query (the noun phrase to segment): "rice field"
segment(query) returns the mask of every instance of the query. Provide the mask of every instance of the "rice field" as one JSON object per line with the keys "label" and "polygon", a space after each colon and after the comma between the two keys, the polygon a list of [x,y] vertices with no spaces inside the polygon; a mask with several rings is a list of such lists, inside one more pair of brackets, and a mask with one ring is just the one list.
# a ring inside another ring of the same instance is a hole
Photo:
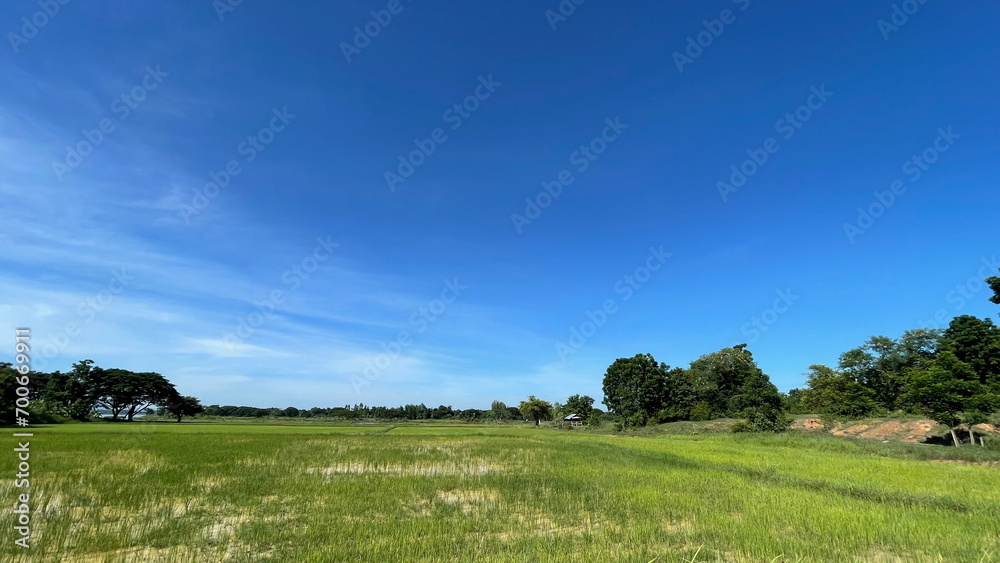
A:
{"label": "rice field", "polygon": [[[0,560],[73,562],[338,561],[553,561],[704,562],[717,561],[1000,561],[1000,468],[903,459],[865,454],[848,442],[797,435],[673,435],[635,437],[529,427],[437,426],[296,426],[140,423],[67,425],[36,428],[32,444],[32,548],[16,548],[8,525]],[[1,498],[15,500],[12,478],[0,483]],[[6,475],[15,473],[12,455],[2,461]]]}

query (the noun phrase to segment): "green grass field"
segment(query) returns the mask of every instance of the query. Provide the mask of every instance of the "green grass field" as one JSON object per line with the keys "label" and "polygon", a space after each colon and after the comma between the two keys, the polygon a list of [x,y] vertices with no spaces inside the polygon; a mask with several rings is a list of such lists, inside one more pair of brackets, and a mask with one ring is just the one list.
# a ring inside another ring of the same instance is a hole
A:
{"label": "green grass field", "polygon": [[[784,435],[663,435],[640,437],[512,426],[307,426],[244,424],[93,424],[36,427],[32,444],[33,547],[27,551],[6,541],[0,551],[0,560],[37,561],[468,561],[680,561],[1000,561],[1000,468],[902,458],[904,450],[879,451],[851,441],[792,433]],[[4,478],[0,492],[13,508],[13,480]],[[15,473],[11,454],[2,465],[9,476]]]}

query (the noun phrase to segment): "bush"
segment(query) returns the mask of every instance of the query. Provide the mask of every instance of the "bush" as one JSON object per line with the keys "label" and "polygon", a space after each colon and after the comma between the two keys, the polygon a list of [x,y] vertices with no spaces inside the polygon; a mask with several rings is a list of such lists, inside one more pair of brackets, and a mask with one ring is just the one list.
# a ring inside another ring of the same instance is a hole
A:
{"label": "bush", "polygon": [[758,409],[748,409],[742,414],[747,418],[736,423],[732,428],[732,432],[782,432],[786,430],[791,423],[791,419],[778,410],[763,408]]}
{"label": "bush", "polygon": [[601,416],[596,413],[597,412],[592,412],[588,418],[586,424],[590,427],[595,428],[600,427],[602,423],[601,420]]}
{"label": "bush", "polygon": [[713,419],[711,405],[703,401],[696,404],[692,409],[690,415],[690,421],[704,421]]}

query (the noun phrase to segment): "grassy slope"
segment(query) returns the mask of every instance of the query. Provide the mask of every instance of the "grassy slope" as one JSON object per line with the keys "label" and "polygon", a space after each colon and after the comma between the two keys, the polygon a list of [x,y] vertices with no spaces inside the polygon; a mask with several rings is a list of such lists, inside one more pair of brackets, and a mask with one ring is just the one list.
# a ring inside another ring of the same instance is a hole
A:
{"label": "grassy slope", "polygon": [[[91,425],[39,428],[32,444],[35,547],[33,561],[216,561],[425,561],[763,561],[778,560],[843,561],[991,561],[1000,551],[1000,473],[996,469],[901,459],[866,447],[884,446],[811,435],[662,435],[645,438],[515,427],[353,426],[293,426],[186,424]],[[14,498],[10,479],[0,482],[0,498]],[[18,553],[8,540],[0,549],[0,561]],[[9,455],[3,470],[13,473]]]}

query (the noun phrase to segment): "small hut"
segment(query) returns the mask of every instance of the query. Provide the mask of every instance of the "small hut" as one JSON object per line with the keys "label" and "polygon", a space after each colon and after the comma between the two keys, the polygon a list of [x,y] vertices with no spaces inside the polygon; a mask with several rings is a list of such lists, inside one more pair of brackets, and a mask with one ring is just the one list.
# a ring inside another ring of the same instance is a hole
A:
{"label": "small hut", "polygon": [[574,413],[564,417],[564,421],[569,422],[573,426],[583,426],[585,419],[583,415],[578,414]]}

